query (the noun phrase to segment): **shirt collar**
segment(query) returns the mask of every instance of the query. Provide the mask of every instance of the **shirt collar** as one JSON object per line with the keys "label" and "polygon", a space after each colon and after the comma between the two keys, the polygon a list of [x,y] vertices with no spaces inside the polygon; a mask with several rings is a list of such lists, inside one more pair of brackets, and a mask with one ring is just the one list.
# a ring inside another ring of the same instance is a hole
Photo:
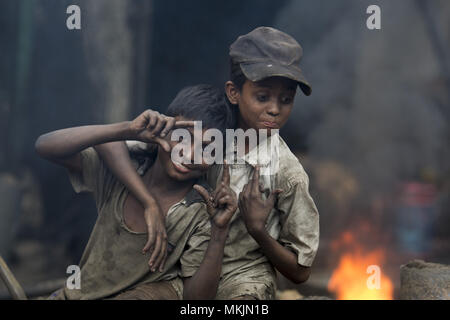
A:
{"label": "shirt collar", "polygon": [[[241,156],[240,160],[254,167],[258,165],[262,167],[270,167],[273,161],[274,157],[277,157],[279,152],[279,135],[275,134],[270,136],[262,141],[254,148],[242,157]],[[237,151],[237,144],[235,140],[233,152],[235,157],[236,162],[239,163]]]}

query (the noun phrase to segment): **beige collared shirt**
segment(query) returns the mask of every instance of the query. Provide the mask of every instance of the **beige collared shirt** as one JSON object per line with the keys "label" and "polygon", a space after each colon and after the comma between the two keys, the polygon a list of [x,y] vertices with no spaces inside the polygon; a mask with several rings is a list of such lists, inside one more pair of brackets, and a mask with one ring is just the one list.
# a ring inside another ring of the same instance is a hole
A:
{"label": "beige collared shirt", "polygon": [[[264,199],[275,189],[280,189],[284,190],[279,196],[277,204],[268,216],[266,227],[270,235],[296,254],[298,263],[303,266],[312,266],[319,245],[319,215],[315,204],[309,193],[309,178],[298,159],[290,150],[282,138],[276,134],[261,143],[243,157],[244,164],[230,164],[230,185],[238,195],[251,178],[256,164],[260,165],[260,180],[264,189]],[[244,222],[238,209],[233,219],[225,249],[222,279],[219,288],[218,296],[226,297],[235,295],[238,290],[242,291],[242,286],[238,284],[246,281],[251,285],[264,283],[263,288],[269,288],[266,292],[274,292],[275,286],[275,273],[270,263],[261,251],[259,245],[248,233]],[[208,173],[208,182],[214,188],[217,182],[222,178],[223,165],[214,165]],[[266,143],[273,146],[267,146],[263,147],[262,143]]]}

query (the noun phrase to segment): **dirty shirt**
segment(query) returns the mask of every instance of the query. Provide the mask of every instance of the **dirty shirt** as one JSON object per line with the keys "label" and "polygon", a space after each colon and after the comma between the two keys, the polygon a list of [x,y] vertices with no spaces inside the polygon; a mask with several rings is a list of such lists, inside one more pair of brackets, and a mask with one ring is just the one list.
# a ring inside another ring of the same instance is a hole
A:
{"label": "dirty shirt", "polygon": [[[236,144],[226,155],[227,160],[233,153],[235,161],[228,161],[230,173],[230,186],[238,196],[252,176],[256,165],[260,165],[260,180],[264,190],[262,197],[266,199],[270,192],[276,189],[283,189],[275,206],[270,213],[266,222],[266,228],[271,236],[295,254],[299,265],[307,267],[312,266],[319,244],[319,214],[316,206],[309,192],[309,178],[299,160],[290,150],[286,143],[277,133],[267,138],[245,155],[240,155]],[[228,237],[225,245],[221,277],[216,298],[226,300],[245,296],[261,300],[274,299],[276,288],[276,273],[274,268],[262,251],[258,243],[249,235],[243,219],[238,209],[232,219]],[[215,163],[208,171],[208,185],[214,188],[222,179],[223,166]],[[141,142],[126,141],[130,154],[139,155],[145,155],[153,146]],[[204,248],[193,253],[192,260],[200,260]],[[200,241],[202,245],[206,245],[206,241]]]}
{"label": "dirty shirt", "polygon": [[[239,157],[236,146],[232,151],[236,160],[232,162],[228,161],[230,170],[230,186],[238,196],[253,174],[255,165],[260,165],[260,181],[263,185],[264,190],[262,197],[266,200],[270,192],[276,189],[283,189],[275,206],[270,213],[266,222],[266,228],[271,236],[284,246],[296,254],[298,265],[310,267],[314,260],[319,245],[319,215],[315,204],[309,192],[309,178],[299,160],[290,150],[286,143],[278,134],[274,134],[262,142],[248,153],[243,156]],[[229,235],[226,242],[224,253],[222,273],[217,295],[217,299],[229,299],[245,295],[258,299],[274,299],[276,287],[276,272],[256,241],[252,238],[248,232],[241,214],[238,209],[232,219]],[[208,182],[214,188],[222,177],[223,165],[213,165],[208,172]]]}
{"label": "dirty shirt", "polygon": [[[127,227],[123,218],[123,209],[125,201],[129,193],[125,186],[118,181],[99,158],[96,151],[91,147],[81,152],[82,168],[80,173],[69,173],[71,183],[76,192],[90,192],[94,196],[98,212],[98,217],[80,262],[81,280],[79,289],[72,289],[64,288],[64,299],[98,299],[107,298],[142,284],[161,281],[170,281],[181,300],[182,296],[182,282],[179,277],[188,277],[194,274],[201,262],[210,234],[210,225],[205,205],[200,195],[193,189],[180,201],[172,206],[169,210],[166,217],[166,225],[169,245],[174,250],[168,255],[163,272],[151,272],[148,264],[149,254],[142,254],[142,250],[147,240],[147,233],[134,232]],[[139,174],[143,175],[152,163],[139,163],[133,159],[133,163]],[[198,181],[203,185],[208,188],[204,181]]]}

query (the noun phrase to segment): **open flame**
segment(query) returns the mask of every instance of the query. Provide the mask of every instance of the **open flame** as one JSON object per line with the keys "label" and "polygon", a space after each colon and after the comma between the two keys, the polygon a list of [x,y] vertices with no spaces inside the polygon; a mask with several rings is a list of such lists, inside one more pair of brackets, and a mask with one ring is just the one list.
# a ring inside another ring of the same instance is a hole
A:
{"label": "open flame", "polygon": [[[340,239],[332,244],[332,248],[340,248],[339,252],[342,252],[338,266],[334,271],[328,283],[328,290],[336,294],[337,299],[342,300],[393,300],[393,286],[392,282],[381,270],[386,255],[382,249],[370,250],[363,250],[362,246],[357,243],[354,236],[351,232],[344,232]],[[346,249],[341,249],[343,245]]]}

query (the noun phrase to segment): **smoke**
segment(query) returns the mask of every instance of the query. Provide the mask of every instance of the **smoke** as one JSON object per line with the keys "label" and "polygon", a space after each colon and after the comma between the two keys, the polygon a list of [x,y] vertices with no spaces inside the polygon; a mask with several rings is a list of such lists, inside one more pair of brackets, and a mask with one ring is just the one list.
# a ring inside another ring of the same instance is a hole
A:
{"label": "smoke", "polygon": [[[392,2],[380,1],[382,16],[382,29],[378,31],[367,30],[365,22],[368,1],[348,1],[337,4],[291,1],[277,17],[277,27],[293,35],[304,47],[303,69],[314,91],[311,97],[298,97],[288,129],[290,135],[306,139],[308,155],[318,161],[327,160],[334,161],[347,168],[360,184],[360,196],[370,200],[370,194],[391,192],[398,182],[418,178],[423,170],[427,170],[436,176],[444,173],[449,162],[448,145],[448,120],[443,112],[442,104],[449,105],[438,58],[433,48],[425,23],[413,1]],[[443,1],[433,1],[436,12],[450,12],[450,3]],[[445,16],[441,13],[436,16],[439,26],[450,23],[442,21]]]}

